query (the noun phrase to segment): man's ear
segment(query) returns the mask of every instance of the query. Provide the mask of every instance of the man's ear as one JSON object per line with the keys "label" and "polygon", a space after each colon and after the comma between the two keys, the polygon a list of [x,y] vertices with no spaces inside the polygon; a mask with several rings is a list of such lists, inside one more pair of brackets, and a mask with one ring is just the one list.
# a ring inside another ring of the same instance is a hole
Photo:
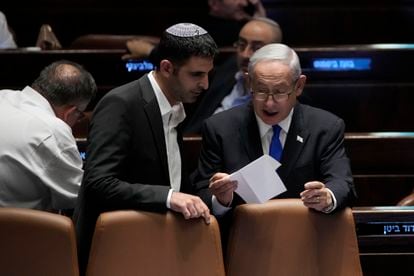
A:
{"label": "man's ear", "polygon": [[296,87],[296,93],[295,91],[296,96],[300,96],[302,93],[306,82],[306,78],[307,79],[305,75],[300,75],[299,79],[297,80]]}
{"label": "man's ear", "polygon": [[245,87],[246,88],[251,90],[251,80],[249,75],[248,72],[244,72],[243,75],[243,76]]}
{"label": "man's ear", "polygon": [[160,61],[160,69],[159,69],[162,74],[166,76],[173,74],[174,70],[174,67],[170,60],[164,59]]}
{"label": "man's ear", "polygon": [[65,106],[64,111],[64,120],[67,121],[67,119],[71,117],[72,115],[77,113],[77,107],[74,105],[67,105],[69,106]]}
{"label": "man's ear", "polygon": [[76,123],[77,119],[76,113],[77,115],[77,109],[75,105],[62,105],[64,106],[54,107],[56,116],[65,122],[70,126],[72,126]]}

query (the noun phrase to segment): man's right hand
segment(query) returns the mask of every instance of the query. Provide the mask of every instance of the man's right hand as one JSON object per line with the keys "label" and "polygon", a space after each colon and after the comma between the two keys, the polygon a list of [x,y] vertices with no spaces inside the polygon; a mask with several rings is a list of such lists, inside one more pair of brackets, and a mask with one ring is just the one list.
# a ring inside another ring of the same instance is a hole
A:
{"label": "man's right hand", "polygon": [[147,58],[150,56],[151,52],[155,46],[150,42],[144,39],[131,39],[133,40],[128,40],[126,43],[126,48],[128,49],[129,53],[122,56],[122,59],[125,60],[132,59]]}
{"label": "man's right hand", "polygon": [[237,188],[237,181],[231,181],[228,174],[224,173],[215,173],[210,179],[210,181],[209,188],[212,193],[223,206],[229,206],[232,201],[233,197],[233,193]]}
{"label": "man's right hand", "polygon": [[197,196],[192,195],[179,192],[173,192],[171,196],[170,205],[172,210],[177,212],[182,213],[185,218],[186,219],[203,217],[206,223],[206,224],[210,224],[210,213],[209,209],[205,203]]}

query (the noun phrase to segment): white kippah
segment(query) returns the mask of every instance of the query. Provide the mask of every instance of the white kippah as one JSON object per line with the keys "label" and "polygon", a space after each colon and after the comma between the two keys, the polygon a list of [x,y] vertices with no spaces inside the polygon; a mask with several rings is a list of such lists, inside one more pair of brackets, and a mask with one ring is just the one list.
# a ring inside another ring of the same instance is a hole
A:
{"label": "white kippah", "polygon": [[193,37],[195,36],[207,34],[207,31],[199,26],[191,23],[179,23],[169,27],[166,31],[166,32],[172,35],[180,37]]}

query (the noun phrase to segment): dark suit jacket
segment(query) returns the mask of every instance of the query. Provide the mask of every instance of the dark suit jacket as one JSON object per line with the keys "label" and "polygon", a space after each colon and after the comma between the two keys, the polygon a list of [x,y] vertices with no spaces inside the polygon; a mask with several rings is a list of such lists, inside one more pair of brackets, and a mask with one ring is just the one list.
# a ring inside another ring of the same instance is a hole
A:
{"label": "dark suit jacket", "polygon": [[230,94],[236,82],[235,75],[238,70],[236,58],[236,54],[227,60],[216,70],[213,78],[208,90],[204,93],[191,114],[189,116],[184,123],[183,129],[184,133],[193,134],[197,134],[201,133],[202,125],[205,119],[209,118],[220,105],[223,99],[229,94]]}
{"label": "dark suit jacket", "polygon": [[[74,215],[76,226],[81,269],[85,269],[86,262],[97,217],[101,212],[120,209],[137,209],[151,211],[167,211],[166,202],[170,184],[166,148],[162,120],[158,103],[146,74],[138,80],[116,88],[103,97],[96,107],[92,118],[88,140],[87,158],[84,177]],[[183,164],[181,191],[191,193],[192,189]],[[178,128],[178,139],[181,150],[182,147],[182,137],[181,132]]]}
{"label": "dark suit jacket", "polygon": [[[321,181],[333,192],[337,200],[338,209],[348,205],[355,194],[349,160],[346,155],[344,147],[344,124],[343,120],[326,111],[297,103],[294,111],[291,124],[283,151],[281,162],[282,166],[277,171],[287,188],[286,192],[278,196],[278,198],[298,198],[304,189],[303,185],[309,181]],[[205,189],[208,185],[208,181],[213,174],[217,172],[231,173],[239,169],[263,155],[261,141],[258,126],[251,103],[216,114],[205,121],[203,128],[203,139],[199,165],[193,176],[197,189]],[[298,141],[298,136],[303,137],[303,142]]]}

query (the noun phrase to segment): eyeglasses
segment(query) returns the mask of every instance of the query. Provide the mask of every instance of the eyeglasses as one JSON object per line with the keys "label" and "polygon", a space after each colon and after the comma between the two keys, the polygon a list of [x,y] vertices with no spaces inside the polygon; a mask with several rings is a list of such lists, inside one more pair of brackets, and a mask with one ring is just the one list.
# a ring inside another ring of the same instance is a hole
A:
{"label": "eyeglasses", "polygon": [[267,101],[269,96],[271,96],[273,101],[277,102],[281,102],[286,101],[289,97],[289,96],[293,91],[293,90],[288,93],[271,93],[257,92],[253,92],[254,98],[259,101]]}
{"label": "eyeglasses", "polygon": [[273,93],[261,92],[253,91],[252,93],[254,97],[255,100],[260,101],[267,101],[269,96],[271,96],[273,101],[276,102],[282,102],[287,100],[291,94],[295,91],[296,85],[294,85],[292,89],[288,92],[284,93]]}
{"label": "eyeglasses", "polygon": [[233,45],[237,50],[241,51],[245,51],[247,47],[251,47],[249,48],[253,51],[252,52],[258,51],[257,50],[264,46],[264,43],[260,42],[250,42],[243,40],[237,40]]}

